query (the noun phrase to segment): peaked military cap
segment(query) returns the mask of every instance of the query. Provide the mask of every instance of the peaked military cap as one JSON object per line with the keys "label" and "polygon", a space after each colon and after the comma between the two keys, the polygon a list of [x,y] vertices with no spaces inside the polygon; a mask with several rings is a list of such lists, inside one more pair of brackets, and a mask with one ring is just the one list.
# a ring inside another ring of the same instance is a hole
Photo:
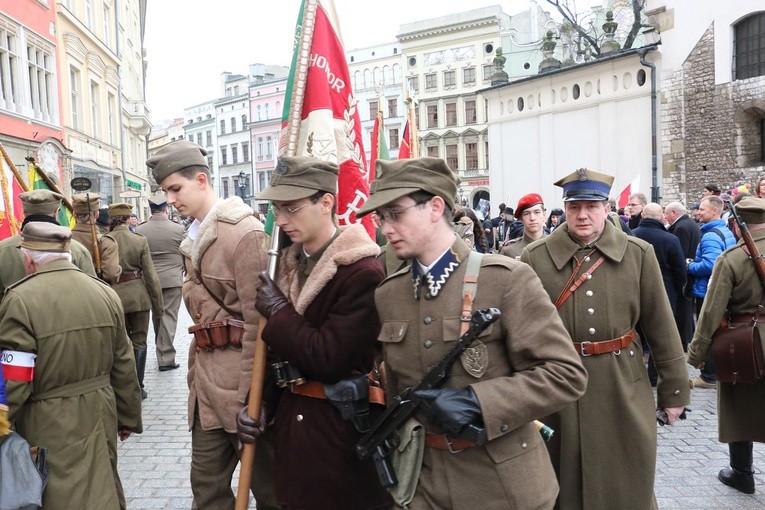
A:
{"label": "peaked military cap", "polygon": [[96,193],[81,193],[79,194],[73,194],[72,199],[73,207],[76,214],[86,214],[89,212],[98,212],[100,204],[100,195]]}
{"label": "peaked military cap", "polygon": [[18,196],[22,203],[24,215],[45,214],[50,215],[54,214],[61,204],[63,196],[47,189],[38,189],[22,193]]}
{"label": "peaked military cap", "polygon": [[370,197],[357,213],[357,217],[367,214],[378,208],[409,194],[422,190],[442,198],[450,209],[454,208],[459,179],[442,158],[422,157],[418,158],[388,161],[379,159],[376,163],[376,174],[375,179],[370,185]]}
{"label": "peaked military cap", "polygon": [[579,200],[592,201],[603,201],[608,200],[612,185],[614,180],[613,176],[600,173],[585,168],[581,168],[555,182],[554,185],[563,188],[563,198],[564,202]]}
{"label": "peaked military cap", "polygon": [[207,152],[205,149],[187,140],[179,140],[167,144],[161,148],[151,157],[146,161],[146,165],[153,169],[152,174],[155,181],[159,183],[169,175],[192,166],[202,166],[209,169],[206,156]]}
{"label": "peaked military cap", "polygon": [[292,157],[284,156],[279,158],[277,165],[273,173],[268,187],[257,196],[261,200],[290,201],[310,197],[318,191],[324,191],[333,194],[337,194],[339,168],[336,164],[320,160],[316,158],[300,156]]}
{"label": "peaked military cap", "polygon": [[21,231],[21,237],[20,246],[27,249],[46,252],[70,252],[71,231],[64,227],[52,223],[31,221],[27,223]]}
{"label": "peaked military cap", "polygon": [[544,203],[543,199],[541,195],[537,193],[531,193],[525,195],[519,200],[514,216],[518,219],[520,219],[524,211],[536,205],[541,204],[544,208]]}
{"label": "peaked military cap", "polygon": [[743,197],[738,204],[735,204],[735,209],[740,217],[745,223],[758,224],[765,223],[765,200],[753,196]]}
{"label": "peaked military cap", "polygon": [[132,205],[125,203],[116,203],[109,205],[108,211],[108,217],[111,218],[118,216],[130,216],[132,213]]}

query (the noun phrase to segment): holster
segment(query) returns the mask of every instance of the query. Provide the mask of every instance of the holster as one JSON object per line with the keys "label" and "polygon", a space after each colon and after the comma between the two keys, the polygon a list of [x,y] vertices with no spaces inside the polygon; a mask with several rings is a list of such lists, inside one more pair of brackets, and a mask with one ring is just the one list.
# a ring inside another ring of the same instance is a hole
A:
{"label": "holster", "polygon": [[324,389],[327,398],[341,413],[342,418],[348,421],[352,422],[357,431],[361,433],[365,433],[370,429],[369,414],[370,407],[369,396],[369,379],[368,374],[363,374],[358,376],[340,381],[334,384],[325,384]]}
{"label": "holster", "polygon": [[244,325],[244,321],[231,318],[224,318],[224,319],[196,324],[188,328],[189,333],[193,333],[197,350],[204,350],[210,352],[216,349],[225,349],[230,346],[240,349],[241,345]]}

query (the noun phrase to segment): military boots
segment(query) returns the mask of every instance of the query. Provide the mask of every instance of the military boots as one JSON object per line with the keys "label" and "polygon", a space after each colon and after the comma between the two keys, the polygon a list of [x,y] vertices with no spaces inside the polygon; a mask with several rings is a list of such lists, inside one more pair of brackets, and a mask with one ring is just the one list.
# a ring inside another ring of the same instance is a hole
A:
{"label": "military boots", "polygon": [[755,490],[752,465],[753,457],[753,442],[741,441],[729,443],[730,457],[730,467],[722,469],[718,475],[718,479],[727,485],[745,494],[753,494]]}

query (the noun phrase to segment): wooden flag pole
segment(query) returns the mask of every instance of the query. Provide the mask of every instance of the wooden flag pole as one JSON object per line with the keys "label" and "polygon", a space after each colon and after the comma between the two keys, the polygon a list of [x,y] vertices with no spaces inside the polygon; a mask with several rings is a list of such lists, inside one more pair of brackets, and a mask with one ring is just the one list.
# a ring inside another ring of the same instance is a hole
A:
{"label": "wooden flag pole", "polygon": [[62,195],[62,202],[73,215],[75,214],[72,203],[63,193],[57,184],[48,176],[46,172],[39,168],[33,157],[25,157],[31,167],[37,175],[41,177],[51,191]]}
{"label": "wooden flag pole", "polygon": [[[315,19],[318,0],[304,0],[303,16],[300,21],[301,31],[294,61],[295,72],[287,124],[285,128],[286,146],[285,155],[292,156],[296,154],[302,116],[302,111]],[[257,421],[260,417],[264,379],[266,366],[266,346],[261,336],[268,320],[262,317],[259,322],[253,361],[252,379],[248,400],[248,415]],[[255,452],[255,444],[244,444],[241,455],[240,473],[235,506],[235,510],[247,510],[249,503],[249,497]],[[279,251],[280,228],[274,223],[268,257],[268,275],[275,280]]]}
{"label": "wooden flag pole", "polygon": [[2,144],[0,142],[0,153],[2,153],[3,158],[6,162],[11,170],[20,186],[24,192],[29,191],[29,187],[24,180],[23,177],[14,164]]}

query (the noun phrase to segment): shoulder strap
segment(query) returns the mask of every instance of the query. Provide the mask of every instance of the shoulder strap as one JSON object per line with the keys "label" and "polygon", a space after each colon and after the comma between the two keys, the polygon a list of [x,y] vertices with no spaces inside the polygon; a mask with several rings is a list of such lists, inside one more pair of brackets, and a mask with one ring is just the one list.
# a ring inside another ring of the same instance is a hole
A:
{"label": "shoulder strap", "polygon": [[726,243],[726,239],[725,236],[721,230],[719,228],[715,227],[715,228],[710,229],[710,232],[713,232],[717,234],[720,238],[723,243],[724,247]]}
{"label": "shoulder strap", "polygon": [[218,305],[236,319],[243,320],[243,316],[240,314],[235,312],[225,305],[221,299],[212,292],[206,284],[202,276],[201,271],[201,264],[204,253],[201,253],[199,261],[199,265],[200,271],[197,271],[194,267],[194,272],[195,280],[198,280],[199,282]]}
{"label": "shoulder strap", "polygon": [[471,319],[473,302],[477,289],[478,278],[480,270],[482,255],[476,251],[472,250],[469,255],[466,264],[466,271],[463,282],[463,295],[461,319],[461,328],[460,335],[463,335],[469,328]]}

